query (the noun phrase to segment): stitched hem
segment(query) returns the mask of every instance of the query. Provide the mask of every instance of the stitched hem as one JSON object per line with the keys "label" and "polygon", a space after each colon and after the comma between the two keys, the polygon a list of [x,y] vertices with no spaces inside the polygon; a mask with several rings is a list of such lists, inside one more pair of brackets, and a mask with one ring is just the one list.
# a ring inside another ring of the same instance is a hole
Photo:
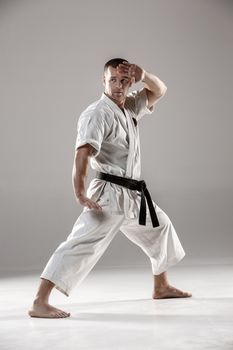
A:
{"label": "stitched hem", "polygon": [[69,297],[69,292],[67,286],[62,282],[50,277],[43,274],[39,277],[42,278],[44,278],[49,280],[50,281],[55,284],[55,288],[68,297]]}
{"label": "stitched hem", "polygon": [[167,271],[171,266],[175,265],[183,259],[185,255],[185,253],[184,253],[179,256],[174,258],[168,262],[165,266],[166,267],[159,268],[159,269],[153,265],[152,259],[150,259],[151,261],[152,266],[152,270],[154,275],[158,275],[162,273]]}

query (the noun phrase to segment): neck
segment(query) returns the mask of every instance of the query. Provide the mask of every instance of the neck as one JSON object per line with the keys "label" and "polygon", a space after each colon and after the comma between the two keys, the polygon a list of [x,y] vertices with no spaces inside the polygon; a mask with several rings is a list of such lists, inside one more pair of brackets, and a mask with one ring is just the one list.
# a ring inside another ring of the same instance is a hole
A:
{"label": "neck", "polygon": [[118,101],[114,99],[106,93],[104,91],[104,94],[108,97],[116,104],[117,104],[118,107],[122,109],[124,108],[125,100],[125,99],[122,101]]}

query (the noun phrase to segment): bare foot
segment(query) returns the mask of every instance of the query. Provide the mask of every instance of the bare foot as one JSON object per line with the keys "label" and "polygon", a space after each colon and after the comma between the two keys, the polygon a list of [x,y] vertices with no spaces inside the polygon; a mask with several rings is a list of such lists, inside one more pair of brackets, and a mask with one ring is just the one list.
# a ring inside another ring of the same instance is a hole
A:
{"label": "bare foot", "polygon": [[165,285],[167,286],[159,287],[154,291],[152,298],[153,296],[153,299],[157,299],[172,298],[184,298],[191,297],[192,295],[192,294],[188,292],[184,292],[180,290],[169,285]]}
{"label": "bare foot", "polygon": [[68,313],[62,310],[56,308],[47,303],[36,300],[35,300],[32,307],[28,312],[29,316],[33,317],[46,318],[62,318],[69,317],[70,315],[70,313]]}

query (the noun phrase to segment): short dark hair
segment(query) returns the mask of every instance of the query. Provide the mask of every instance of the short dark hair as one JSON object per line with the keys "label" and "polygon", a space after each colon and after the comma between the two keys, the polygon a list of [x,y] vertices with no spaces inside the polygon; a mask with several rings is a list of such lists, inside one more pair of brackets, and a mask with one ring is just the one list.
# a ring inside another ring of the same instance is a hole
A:
{"label": "short dark hair", "polygon": [[110,60],[105,63],[104,67],[104,71],[105,73],[109,66],[110,66],[114,68],[116,68],[120,63],[121,65],[124,61],[129,62],[125,59],[121,58],[114,58]]}

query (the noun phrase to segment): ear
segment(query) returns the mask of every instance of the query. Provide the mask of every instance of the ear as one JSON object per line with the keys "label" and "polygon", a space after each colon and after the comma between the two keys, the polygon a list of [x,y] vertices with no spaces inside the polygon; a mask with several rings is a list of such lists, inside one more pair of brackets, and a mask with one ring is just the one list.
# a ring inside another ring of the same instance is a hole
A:
{"label": "ear", "polygon": [[105,75],[103,75],[102,78],[102,83],[105,87]]}

